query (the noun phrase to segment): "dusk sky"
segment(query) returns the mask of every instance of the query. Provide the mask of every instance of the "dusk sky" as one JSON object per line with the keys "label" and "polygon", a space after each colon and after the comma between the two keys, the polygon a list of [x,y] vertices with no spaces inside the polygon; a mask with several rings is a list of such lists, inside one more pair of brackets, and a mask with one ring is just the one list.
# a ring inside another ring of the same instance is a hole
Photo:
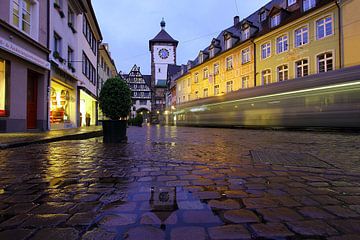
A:
{"label": "dusk sky", "polygon": [[134,64],[140,65],[142,74],[150,74],[150,54],[148,46],[148,41],[154,37],[160,30],[160,22],[163,16],[166,23],[165,30],[175,39],[179,41],[177,52],[177,64],[186,64],[189,59],[194,59],[200,50],[208,46],[212,39],[218,35],[222,30],[232,25],[234,16],[238,15],[241,19],[246,17],[268,2],[268,0],[234,0],[184,0],[180,1],[168,0],[92,0],[93,5],[104,38],[103,42],[109,43],[112,56],[115,61],[118,71],[122,71],[128,73]]}

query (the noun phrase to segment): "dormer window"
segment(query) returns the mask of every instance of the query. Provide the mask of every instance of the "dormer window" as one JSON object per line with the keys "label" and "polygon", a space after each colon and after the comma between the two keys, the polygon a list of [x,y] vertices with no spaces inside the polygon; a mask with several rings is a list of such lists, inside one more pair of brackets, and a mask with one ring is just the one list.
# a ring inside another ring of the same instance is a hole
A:
{"label": "dormer window", "polygon": [[199,60],[201,64],[202,62],[203,64],[204,58],[202,51],[199,55]]}
{"label": "dormer window", "polygon": [[213,48],[211,48],[209,52],[210,56],[210,58],[213,58],[215,54],[215,49]]}
{"label": "dormer window", "polygon": [[266,20],[267,16],[267,15],[266,11],[264,11],[260,13],[260,22],[262,22]]}
{"label": "dormer window", "polygon": [[250,38],[250,27],[248,27],[244,29],[243,32],[243,39],[245,40]]}
{"label": "dormer window", "polygon": [[230,36],[229,38],[225,40],[225,49],[227,50],[231,48],[232,46],[232,40]]}
{"label": "dormer window", "polygon": [[315,7],[316,5],[316,0],[303,0],[303,11],[308,11],[310,9]]}
{"label": "dormer window", "polygon": [[296,0],[288,0],[288,6],[290,6],[296,3]]}
{"label": "dormer window", "polygon": [[277,14],[271,17],[271,27],[275,27],[279,25],[280,23],[280,13]]}

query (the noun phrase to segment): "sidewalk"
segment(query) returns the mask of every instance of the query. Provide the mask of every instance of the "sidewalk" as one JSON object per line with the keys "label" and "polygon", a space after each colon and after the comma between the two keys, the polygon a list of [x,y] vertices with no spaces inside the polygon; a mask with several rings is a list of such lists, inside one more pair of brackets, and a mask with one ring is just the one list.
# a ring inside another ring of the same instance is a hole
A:
{"label": "sidewalk", "polygon": [[57,130],[53,130],[45,132],[36,132],[14,133],[0,133],[0,149],[4,149],[28,145],[36,143],[42,143],[59,141],[66,140],[77,140],[90,138],[102,136],[102,126],[89,126],[91,127],[86,127],[67,129]]}

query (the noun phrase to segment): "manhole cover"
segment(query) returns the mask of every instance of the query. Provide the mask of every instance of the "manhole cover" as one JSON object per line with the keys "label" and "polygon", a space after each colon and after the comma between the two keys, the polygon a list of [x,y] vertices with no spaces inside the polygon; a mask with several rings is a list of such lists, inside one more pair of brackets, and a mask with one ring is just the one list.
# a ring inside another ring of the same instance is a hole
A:
{"label": "manhole cover", "polygon": [[289,153],[276,151],[264,150],[250,150],[252,158],[255,163],[261,163],[278,165],[295,166],[304,167],[327,168],[333,168],[333,166],[314,156],[310,154],[304,153]]}

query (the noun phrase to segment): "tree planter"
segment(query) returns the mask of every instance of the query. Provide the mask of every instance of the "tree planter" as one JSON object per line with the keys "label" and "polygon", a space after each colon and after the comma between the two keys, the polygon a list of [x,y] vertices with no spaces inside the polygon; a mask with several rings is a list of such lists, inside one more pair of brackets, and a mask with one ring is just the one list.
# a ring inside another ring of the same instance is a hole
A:
{"label": "tree planter", "polygon": [[119,143],[126,142],[127,140],[126,132],[127,128],[127,121],[125,120],[104,120],[102,121],[103,131],[103,142],[106,143]]}

